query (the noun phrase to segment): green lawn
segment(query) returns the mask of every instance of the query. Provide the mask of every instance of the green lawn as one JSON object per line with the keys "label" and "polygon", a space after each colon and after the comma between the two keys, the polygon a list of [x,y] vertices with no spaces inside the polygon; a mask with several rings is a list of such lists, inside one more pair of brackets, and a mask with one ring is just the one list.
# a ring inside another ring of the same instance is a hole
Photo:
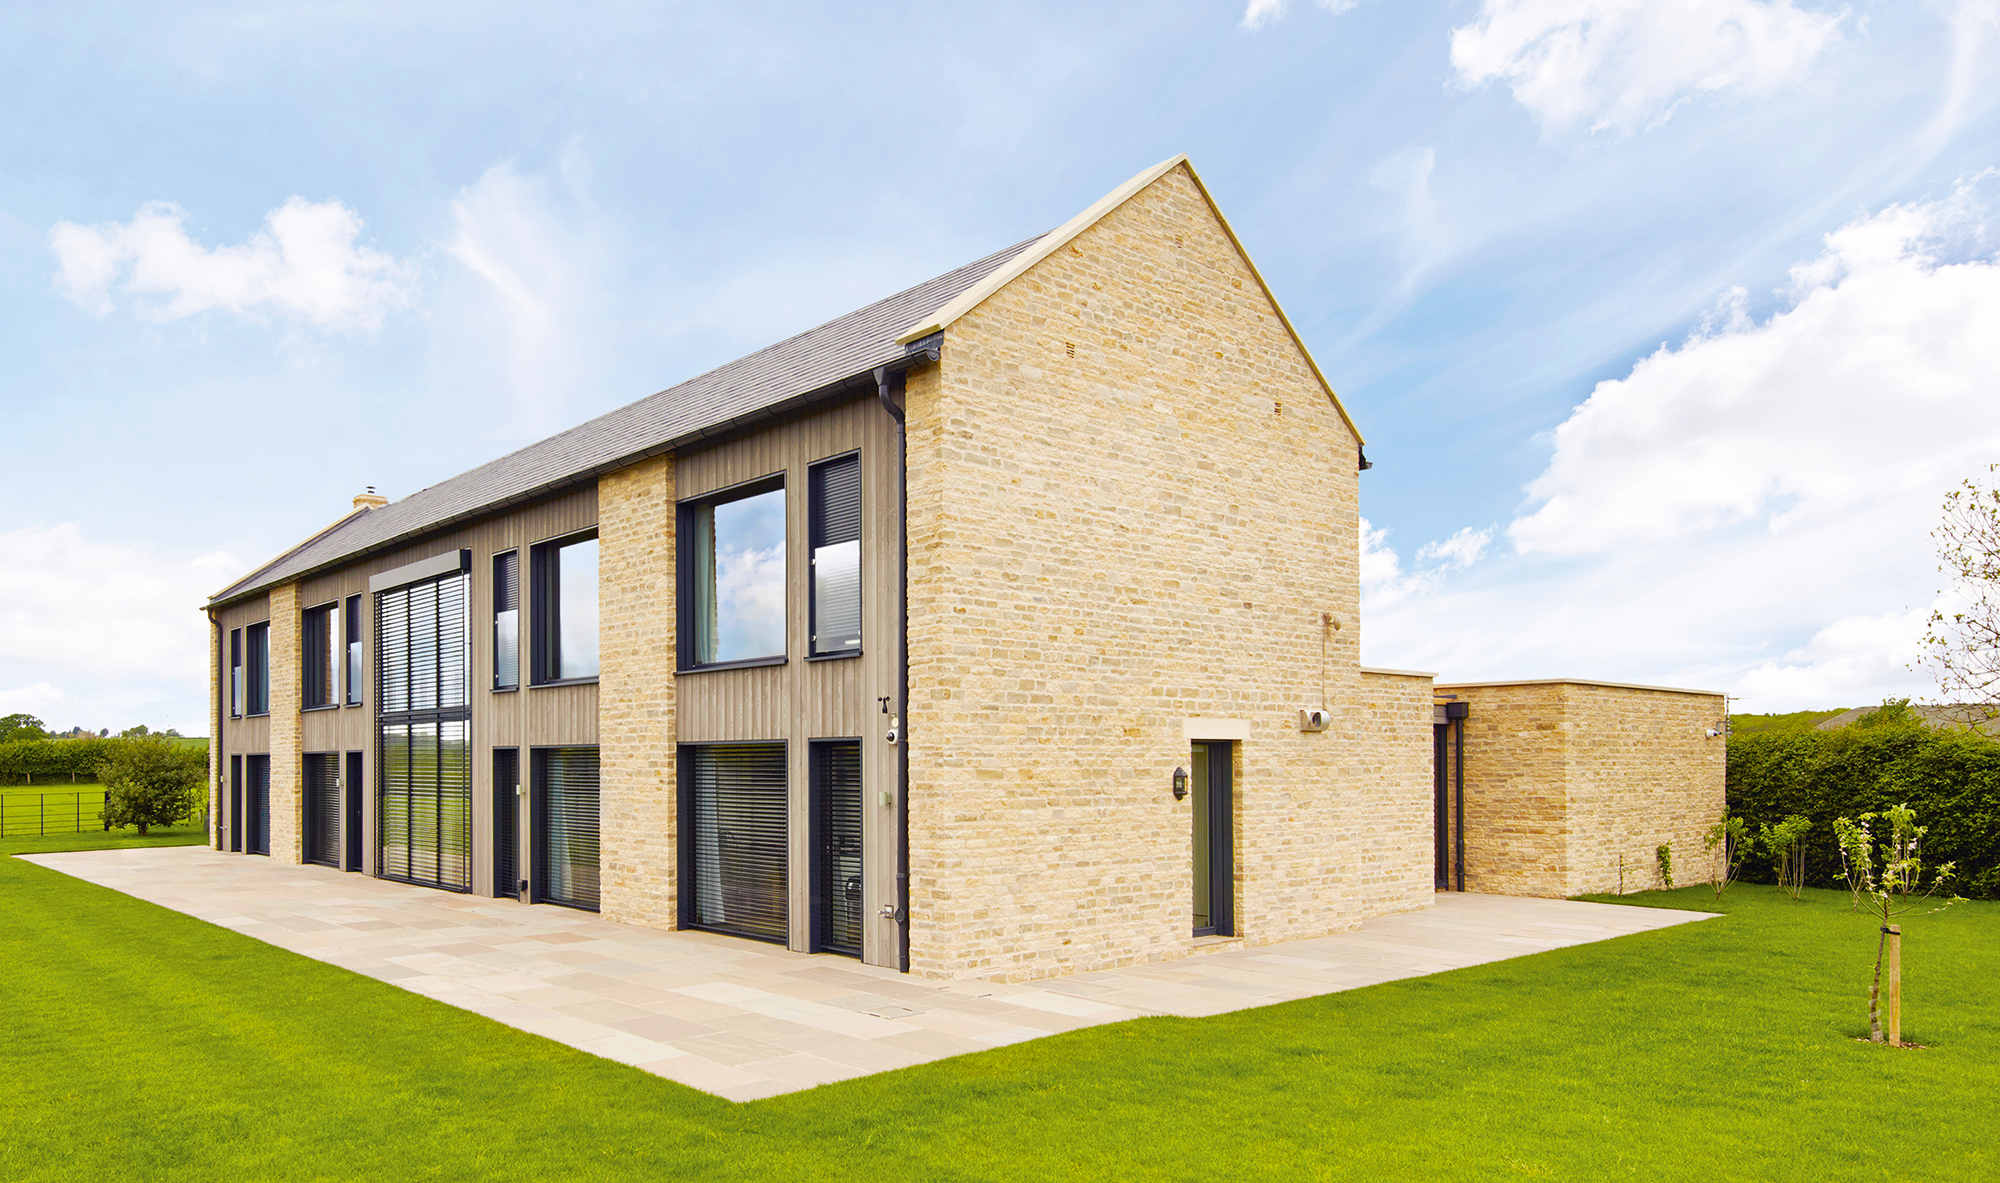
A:
{"label": "green lawn", "polygon": [[[16,860],[0,858],[0,1179],[704,1179],[729,1180],[1352,1179],[1963,1180],[2000,1175],[1993,1129],[2000,1067],[2000,904],[1967,905],[1907,926],[1908,1034],[1933,1046],[1914,1052],[1857,1044],[1875,931],[1835,893],[1814,892],[1799,906],[1768,888],[1732,888],[1723,919],[1207,1020],[1153,1019],[1102,1027],[738,1106]],[[1622,901],[1706,907],[1706,887]]]}
{"label": "green lawn", "polygon": [[134,826],[108,831],[94,828],[78,833],[63,833],[44,836],[31,835],[0,838],[0,855],[143,847],[201,845],[208,841],[206,832],[198,822],[164,829],[153,827],[147,836],[141,837]]}
{"label": "green lawn", "polygon": [[[161,844],[150,839],[138,843],[136,829],[128,828],[106,832],[101,829],[102,784],[0,786],[0,854]],[[186,826],[171,830],[180,838],[165,844],[182,845],[206,841],[199,815]],[[18,845],[25,839],[30,845]],[[47,835],[38,833],[46,827]]]}

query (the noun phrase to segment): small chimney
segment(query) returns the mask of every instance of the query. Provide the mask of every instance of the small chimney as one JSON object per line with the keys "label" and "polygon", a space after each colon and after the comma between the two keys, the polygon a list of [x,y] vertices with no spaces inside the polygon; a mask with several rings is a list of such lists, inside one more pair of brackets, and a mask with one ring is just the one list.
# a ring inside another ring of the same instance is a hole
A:
{"label": "small chimney", "polygon": [[354,511],[370,510],[388,505],[388,499],[384,496],[378,494],[374,486],[367,486],[365,492],[354,497],[352,502]]}

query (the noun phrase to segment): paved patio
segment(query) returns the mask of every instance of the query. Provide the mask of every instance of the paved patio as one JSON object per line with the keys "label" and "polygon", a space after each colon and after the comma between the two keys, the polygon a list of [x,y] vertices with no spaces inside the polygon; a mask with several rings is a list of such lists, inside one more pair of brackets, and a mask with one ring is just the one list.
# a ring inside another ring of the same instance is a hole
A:
{"label": "paved patio", "polygon": [[735,1101],[754,1099],[1087,1026],[1156,1014],[1203,1016],[1339,991],[1709,918],[1703,913],[1496,896],[1440,894],[1435,909],[1372,920],[1356,932],[1022,984],[923,981],[838,956],[801,954],[746,940],[622,925],[574,910],[451,894],[323,869],[183,847],[24,856],[27,860]]}

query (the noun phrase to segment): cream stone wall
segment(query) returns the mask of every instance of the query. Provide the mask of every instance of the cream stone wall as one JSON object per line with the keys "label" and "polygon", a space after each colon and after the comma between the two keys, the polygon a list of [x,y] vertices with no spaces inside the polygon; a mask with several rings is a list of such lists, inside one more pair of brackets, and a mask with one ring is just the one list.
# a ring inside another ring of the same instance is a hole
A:
{"label": "cream stone wall", "polygon": [[302,703],[300,585],[294,581],[272,587],[269,594],[270,616],[269,638],[270,654],[270,856],[279,862],[302,863],[301,707]]}
{"label": "cream stone wall", "polygon": [[599,699],[601,914],[608,919],[666,929],[676,925],[675,731],[676,605],[674,576],[676,536],[675,472],[673,458],[661,456],[605,476],[598,483],[601,657]]}
{"label": "cream stone wall", "polygon": [[[1357,441],[1188,172],[1177,167],[947,328],[941,364],[909,378],[911,970],[929,976],[1039,977],[1340,931],[1373,914],[1429,904],[1425,688],[1386,678],[1363,688],[1358,662]],[[1237,940],[1191,937],[1191,807],[1171,797],[1171,773],[1189,762],[1188,717],[1243,720],[1250,735],[1236,751]],[[1335,713],[1329,732],[1300,732],[1298,708],[1325,705]],[[1388,736],[1403,715],[1417,720],[1414,743]]]}
{"label": "cream stone wall", "polygon": [[1569,681],[1438,685],[1437,692],[1470,704],[1465,733],[1466,887],[1473,892],[1554,897],[1619,889],[1621,857],[1625,891],[1662,887],[1657,866],[1657,846],[1670,844],[1678,883],[1696,882],[1701,876],[1703,836],[1724,804],[1725,741],[1705,736],[1724,716],[1721,694]]}

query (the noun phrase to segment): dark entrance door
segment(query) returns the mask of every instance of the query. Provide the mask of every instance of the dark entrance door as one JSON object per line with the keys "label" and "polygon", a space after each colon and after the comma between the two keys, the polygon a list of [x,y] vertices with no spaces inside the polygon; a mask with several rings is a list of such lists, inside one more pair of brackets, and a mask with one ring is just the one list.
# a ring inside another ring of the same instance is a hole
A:
{"label": "dark entrance door", "polygon": [[496,897],[518,898],[522,892],[518,853],[520,782],[518,748],[495,748],[493,752],[493,781],[494,893]]}
{"label": "dark entrance door", "polygon": [[814,830],[813,906],[814,950],[860,957],[862,938],[862,795],[860,742],[856,740],[814,741],[811,751],[811,787]]}
{"label": "dark entrance door", "polygon": [[1193,897],[1193,935],[1234,935],[1233,814],[1233,743],[1211,741],[1192,744]]}
{"label": "dark entrance door", "polygon": [[345,802],[343,827],[344,869],[350,872],[363,871],[363,831],[365,780],[364,752],[354,751],[346,753],[346,775],[344,781]]}
{"label": "dark entrance door", "polygon": [[246,766],[247,779],[244,822],[246,829],[245,853],[269,855],[269,814],[270,758],[268,754],[248,756]]}
{"label": "dark entrance door", "polygon": [[229,833],[228,850],[241,853],[244,849],[244,786],[243,757],[238,754],[230,756],[230,795],[228,829]]}
{"label": "dark entrance door", "polygon": [[303,782],[304,858],[307,863],[338,869],[340,865],[340,814],[339,753],[308,753],[303,756]]}

